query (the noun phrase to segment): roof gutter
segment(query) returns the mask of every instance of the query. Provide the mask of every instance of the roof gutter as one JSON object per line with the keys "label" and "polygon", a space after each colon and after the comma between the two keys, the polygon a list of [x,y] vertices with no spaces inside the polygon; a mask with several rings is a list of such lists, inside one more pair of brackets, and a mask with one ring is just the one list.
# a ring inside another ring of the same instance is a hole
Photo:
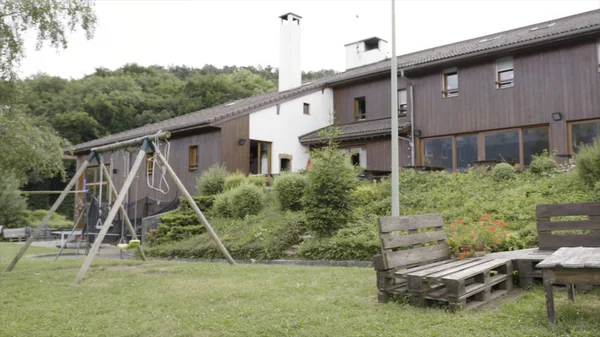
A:
{"label": "roof gutter", "polygon": [[[566,32],[534,40],[525,41],[496,48],[487,49],[462,55],[452,57],[405,67],[400,66],[398,67],[404,71],[413,71],[427,68],[434,67],[448,63],[483,57],[495,54],[502,52],[511,51],[534,47],[545,44],[549,42],[555,42],[576,37],[582,37],[600,32],[600,27],[595,26],[576,31],[576,33],[570,32]],[[378,71],[338,81],[328,81],[326,85],[335,86],[356,81],[362,79],[375,77],[385,75],[390,72],[390,68],[386,68]]]}

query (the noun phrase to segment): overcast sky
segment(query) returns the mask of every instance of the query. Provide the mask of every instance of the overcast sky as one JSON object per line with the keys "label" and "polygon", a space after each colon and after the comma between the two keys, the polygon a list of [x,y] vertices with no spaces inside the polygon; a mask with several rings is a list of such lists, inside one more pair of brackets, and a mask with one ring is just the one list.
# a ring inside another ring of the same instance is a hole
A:
{"label": "overcast sky", "polygon": [[[69,35],[69,49],[59,52],[47,46],[40,51],[35,51],[35,35],[29,34],[27,40],[27,55],[20,67],[21,76],[28,76],[38,72],[65,77],[79,78],[99,67],[114,69],[132,61],[143,65],[185,65],[197,67],[210,64],[220,67],[226,65],[271,65],[278,68],[280,15],[291,11],[302,16],[302,70],[334,69],[340,71],[345,69],[344,44],[375,36],[391,41],[391,0],[275,1],[198,0],[194,1],[120,1],[98,0],[95,7],[98,18],[98,25],[94,38],[88,41],[81,32]],[[553,19],[600,8],[600,0],[506,0],[502,1],[484,0],[457,1],[451,0],[396,0],[397,48],[398,55]]]}

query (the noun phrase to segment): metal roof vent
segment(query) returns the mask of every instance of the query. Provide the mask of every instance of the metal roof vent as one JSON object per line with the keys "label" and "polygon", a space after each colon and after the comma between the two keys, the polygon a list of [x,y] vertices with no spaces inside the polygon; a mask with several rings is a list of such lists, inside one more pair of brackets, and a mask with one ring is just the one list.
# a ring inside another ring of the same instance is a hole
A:
{"label": "metal roof vent", "polygon": [[497,39],[503,36],[503,34],[490,38],[485,38],[481,40],[477,41],[480,43],[482,43],[492,41]]}
{"label": "metal roof vent", "polygon": [[555,25],[556,23],[554,22],[547,25],[539,26],[537,26],[532,28],[528,31],[535,31],[543,29],[546,29],[551,27]]}

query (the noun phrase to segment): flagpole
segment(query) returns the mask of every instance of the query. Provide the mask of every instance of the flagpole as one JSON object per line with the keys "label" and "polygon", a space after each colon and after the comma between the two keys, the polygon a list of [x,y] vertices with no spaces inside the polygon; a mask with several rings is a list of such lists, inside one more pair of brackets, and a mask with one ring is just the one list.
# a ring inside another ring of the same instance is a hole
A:
{"label": "flagpole", "polygon": [[399,216],[399,172],[398,133],[398,117],[397,68],[395,22],[395,0],[392,0],[392,36],[391,40],[392,45],[391,66],[391,153],[391,168],[392,210],[392,216]]}

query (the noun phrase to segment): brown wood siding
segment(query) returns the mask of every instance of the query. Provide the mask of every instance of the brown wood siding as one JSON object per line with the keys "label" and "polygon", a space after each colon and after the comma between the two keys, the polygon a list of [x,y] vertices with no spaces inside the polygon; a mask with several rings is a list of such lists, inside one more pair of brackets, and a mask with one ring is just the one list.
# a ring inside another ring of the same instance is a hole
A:
{"label": "brown wood siding", "polygon": [[[232,172],[238,170],[248,174],[250,170],[250,151],[249,128],[249,115],[245,115],[243,116],[229,120],[219,125],[221,128],[221,160],[228,170]],[[239,145],[239,139],[247,139],[244,145]]]}
{"label": "brown wood siding", "polygon": [[[391,145],[390,138],[377,138],[379,139],[372,140],[366,143],[367,155],[367,167],[369,170],[380,171],[391,171]],[[399,140],[399,167],[410,165],[410,148],[408,142],[404,140]]]}
{"label": "brown wood siding", "polygon": [[[214,131],[192,134],[170,140],[170,151],[168,160],[170,165],[176,173],[188,191],[193,195],[197,195],[195,186],[197,177],[204,171],[208,169],[212,164],[219,162],[220,158],[220,131]],[[169,200],[182,195],[178,191],[172,179],[167,175],[167,182],[169,186],[169,190],[167,194],[163,194],[150,188],[148,185],[146,171],[146,161],[144,161],[138,172],[138,178],[135,178],[129,190],[129,201],[138,200],[147,196],[159,200]],[[126,156],[129,155],[129,168],[133,163],[137,155],[137,150],[132,149],[133,151],[128,154],[122,150],[111,153],[103,153],[103,161],[111,172],[111,178],[119,192],[122,187],[125,179],[124,174],[126,171]],[[195,172],[189,172],[188,167],[188,159],[187,155],[189,146],[198,146],[198,170]],[[153,176],[157,185],[162,172],[156,167]],[[88,155],[79,156],[78,162],[78,166],[86,159]],[[161,145],[161,150],[164,155],[165,149]],[[112,169],[110,168],[111,156],[113,165]]]}
{"label": "brown wood siding", "polygon": [[[390,82],[389,77],[384,79],[358,84],[351,86],[334,89],[334,109],[336,113],[336,122],[341,125],[355,122],[354,111],[354,99],[360,97],[365,97],[366,115],[365,121],[389,117],[391,113],[390,108],[391,104],[390,93]],[[399,79],[398,86],[398,90],[405,89],[403,81]]]}
{"label": "brown wood siding", "polygon": [[[456,66],[458,70],[459,93],[456,97],[442,98],[442,68],[407,75],[414,86],[415,129],[420,129],[423,137],[430,137],[536,125],[550,125],[550,148],[560,154],[567,154],[567,122],[600,117],[600,74],[598,68],[596,38],[586,41],[563,45],[552,49],[538,50],[503,56],[513,56],[515,87],[496,89],[496,73],[495,58],[471,64],[449,65],[445,68]],[[364,96],[366,100],[367,120],[390,116],[390,81],[388,76],[370,81],[334,88],[334,105],[338,125],[354,122],[353,98]],[[552,112],[560,112],[564,115],[561,121],[552,121]],[[403,79],[399,78],[398,86],[401,90],[405,85]]]}

